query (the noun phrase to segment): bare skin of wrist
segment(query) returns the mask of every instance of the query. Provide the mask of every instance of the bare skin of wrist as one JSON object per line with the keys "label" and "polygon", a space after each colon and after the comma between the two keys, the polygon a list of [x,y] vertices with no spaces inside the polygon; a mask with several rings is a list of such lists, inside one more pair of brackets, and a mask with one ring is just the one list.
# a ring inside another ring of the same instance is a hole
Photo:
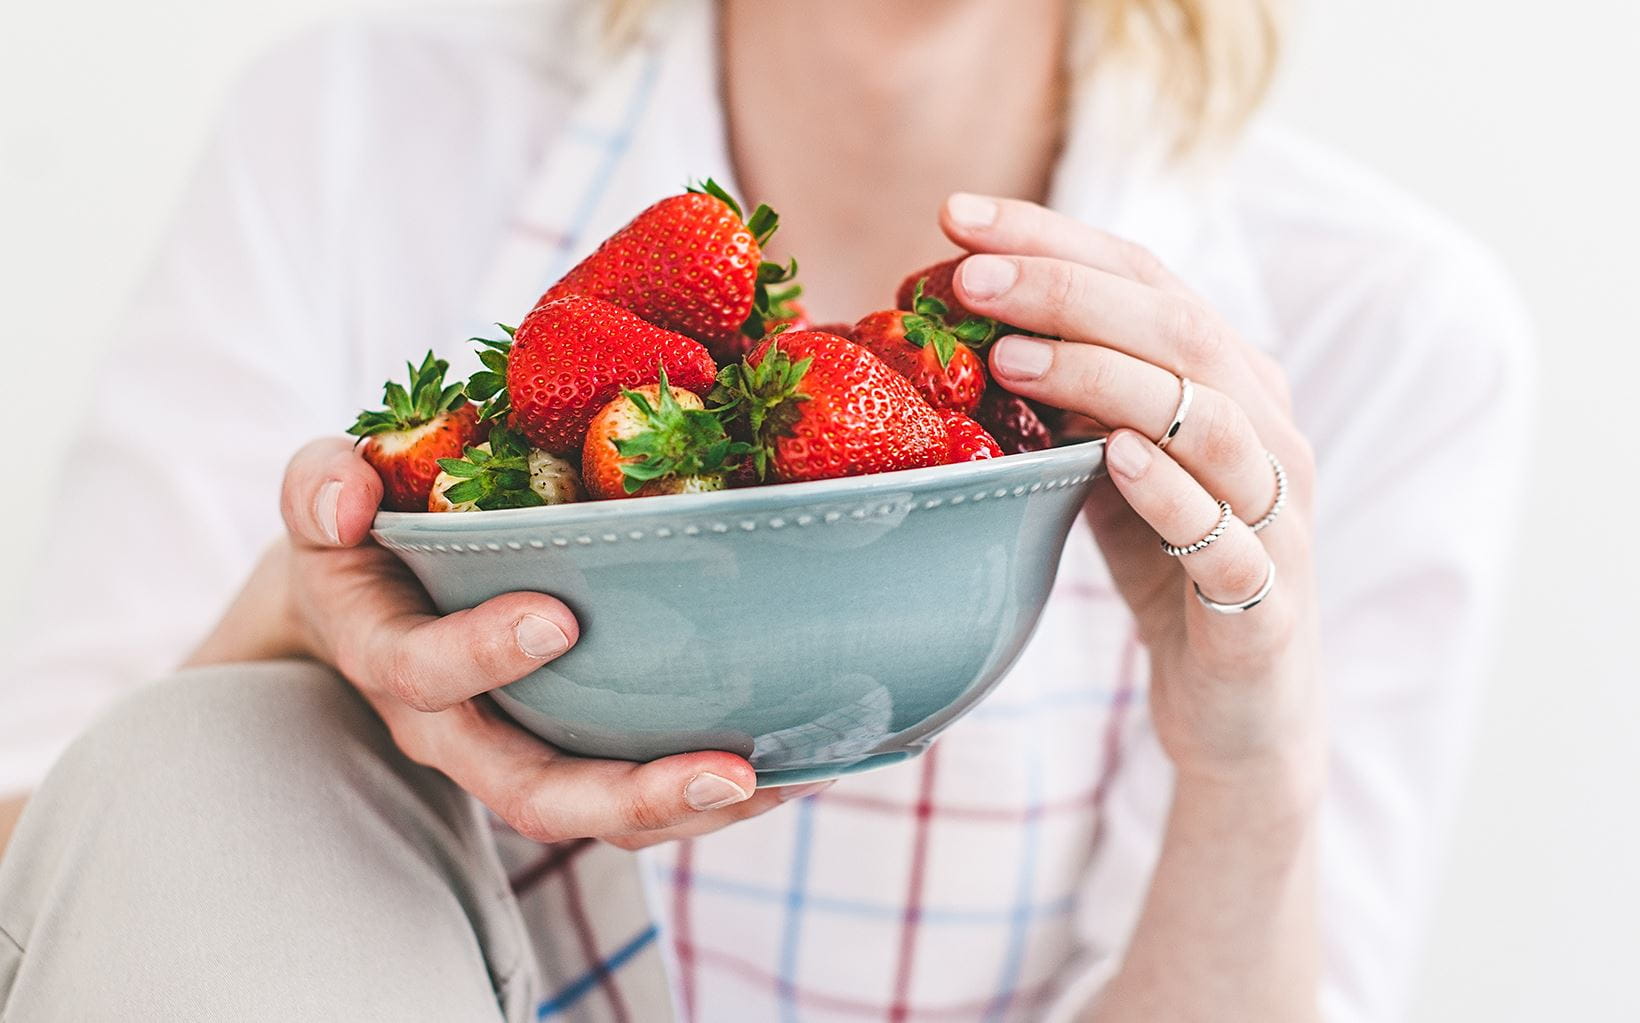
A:
{"label": "bare skin of wrist", "polygon": [[1313,779],[1259,780],[1243,786],[1185,776],[1178,779],[1160,857],[1136,931],[1119,972],[1083,1018],[1093,1023],[1135,1020],[1217,1020],[1306,1021],[1318,1019],[1319,946],[1315,904],[1317,787]]}
{"label": "bare skin of wrist", "polygon": [[186,667],[310,656],[311,652],[292,609],[289,582],[291,550],[289,542],[282,538],[266,550],[243,587],[212,631],[182,664]]}
{"label": "bare skin of wrist", "polygon": [[11,797],[0,798],[0,857],[3,855],[27,801],[27,795],[19,794]]}

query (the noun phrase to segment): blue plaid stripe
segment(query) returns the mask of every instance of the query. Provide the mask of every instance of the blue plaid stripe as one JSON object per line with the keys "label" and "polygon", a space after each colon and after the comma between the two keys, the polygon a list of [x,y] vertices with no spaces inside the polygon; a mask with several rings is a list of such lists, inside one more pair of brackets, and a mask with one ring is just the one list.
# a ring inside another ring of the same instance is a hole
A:
{"label": "blue plaid stripe", "polygon": [[658,933],[658,926],[651,925],[624,945],[613,954],[572,981],[551,998],[541,1003],[537,1010],[537,1020],[544,1020],[565,1012],[598,985],[603,977],[613,974],[655,940]]}
{"label": "blue plaid stripe", "polygon": [[[936,906],[921,906],[918,915],[919,924],[951,927],[1013,925],[1023,920],[1027,924],[1043,919],[1067,915],[1074,910],[1075,896],[1066,896],[1044,902],[1031,902],[1028,897],[1023,902],[997,909],[948,908]],[[873,902],[803,893],[800,904],[802,910],[890,922],[897,922],[905,916],[904,902]],[[700,892],[730,896],[758,902],[790,905],[792,901],[791,889],[778,889],[737,880],[691,872],[690,885]],[[675,879],[672,869],[657,865],[652,875],[664,884]]]}
{"label": "blue plaid stripe", "polygon": [[1032,810],[1026,815],[1016,886],[1014,908],[1003,968],[997,984],[997,994],[985,1017],[988,1022],[1002,1019],[1016,991],[1033,920],[1032,905],[1040,850],[1042,807],[1045,801],[1043,752],[1039,744],[1027,743],[1027,801]]}
{"label": "blue plaid stripe", "polygon": [[796,1023],[798,1018],[795,994],[796,971],[803,913],[807,895],[808,870],[812,844],[815,801],[811,799],[798,802],[792,869],[785,899],[787,905],[780,959],[778,996],[782,1020],[786,1023]]}
{"label": "blue plaid stripe", "polygon": [[648,44],[640,78],[613,134],[607,133],[599,127],[582,122],[572,125],[572,132],[577,139],[602,148],[603,152],[596,171],[555,247],[554,261],[547,279],[557,281],[569,268],[569,256],[582,235],[614,177],[614,171],[631,145],[633,129],[651,102],[660,66],[660,55],[652,44]]}

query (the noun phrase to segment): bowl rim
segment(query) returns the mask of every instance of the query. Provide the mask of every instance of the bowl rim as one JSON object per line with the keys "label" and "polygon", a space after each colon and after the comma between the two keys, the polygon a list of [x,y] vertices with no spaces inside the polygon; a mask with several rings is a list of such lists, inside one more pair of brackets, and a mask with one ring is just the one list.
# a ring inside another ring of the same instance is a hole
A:
{"label": "bowl rim", "polygon": [[462,532],[493,528],[571,524],[593,519],[617,518],[628,514],[663,515],[674,511],[707,514],[746,507],[801,505],[821,501],[851,498],[883,490],[913,488],[928,485],[982,483],[992,477],[1068,462],[1075,463],[1104,449],[1105,437],[1035,451],[976,461],[850,477],[739,488],[707,493],[662,495],[635,500],[585,501],[560,505],[454,513],[378,511],[371,529],[386,532],[410,527],[419,531]]}

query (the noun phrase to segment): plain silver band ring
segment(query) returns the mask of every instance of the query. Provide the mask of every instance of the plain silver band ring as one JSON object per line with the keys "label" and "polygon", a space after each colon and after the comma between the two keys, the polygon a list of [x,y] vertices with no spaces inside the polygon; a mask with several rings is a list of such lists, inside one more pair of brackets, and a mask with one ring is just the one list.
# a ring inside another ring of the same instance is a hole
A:
{"label": "plain silver band ring", "polygon": [[1269,510],[1257,521],[1249,524],[1250,530],[1256,534],[1274,522],[1284,509],[1288,495],[1288,479],[1285,469],[1275,455],[1267,450],[1266,456],[1274,472],[1276,487],[1276,495]]}
{"label": "plain silver band ring", "polygon": [[1217,541],[1227,530],[1233,514],[1232,508],[1228,502],[1220,500],[1218,504],[1220,512],[1218,520],[1212,529],[1200,539],[1188,545],[1182,546],[1174,546],[1163,540],[1161,546],[1165,553],[1173,557],[1184,557],[1199,552]]}
{"label": "plain silver band ring", "polygon": [[1193,583],[1196,597],[1204,607],[1217,614],[1226,615],[1240,614],[1253,608],[1263,601],[1272,591],[1276,580],[1276,566],[1273,559],[1269,559],[1267,573],[1264,583],[1254,595],[1244,601],[1229,604],[1216,602],[1206,597],[1198,584]]}
{"label": "plain silver band ring", "polygon": [[1157,450],[1165,450],[1182,428],[1193,402],[1194,386],[1188,378],[1180,376],[1180,398],[1170,425],[1156,442]]}

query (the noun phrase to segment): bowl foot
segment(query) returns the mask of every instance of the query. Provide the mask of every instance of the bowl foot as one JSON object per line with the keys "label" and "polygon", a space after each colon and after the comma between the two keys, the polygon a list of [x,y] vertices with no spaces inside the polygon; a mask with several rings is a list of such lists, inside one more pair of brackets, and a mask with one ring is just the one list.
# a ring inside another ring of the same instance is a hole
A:
{"label": "bowl foot", "polygon": [[879,753],[846,764],[757,771],[758,788],[787,786],[831,780],[890,766],[913,758],[921,754],[923,749]]}

